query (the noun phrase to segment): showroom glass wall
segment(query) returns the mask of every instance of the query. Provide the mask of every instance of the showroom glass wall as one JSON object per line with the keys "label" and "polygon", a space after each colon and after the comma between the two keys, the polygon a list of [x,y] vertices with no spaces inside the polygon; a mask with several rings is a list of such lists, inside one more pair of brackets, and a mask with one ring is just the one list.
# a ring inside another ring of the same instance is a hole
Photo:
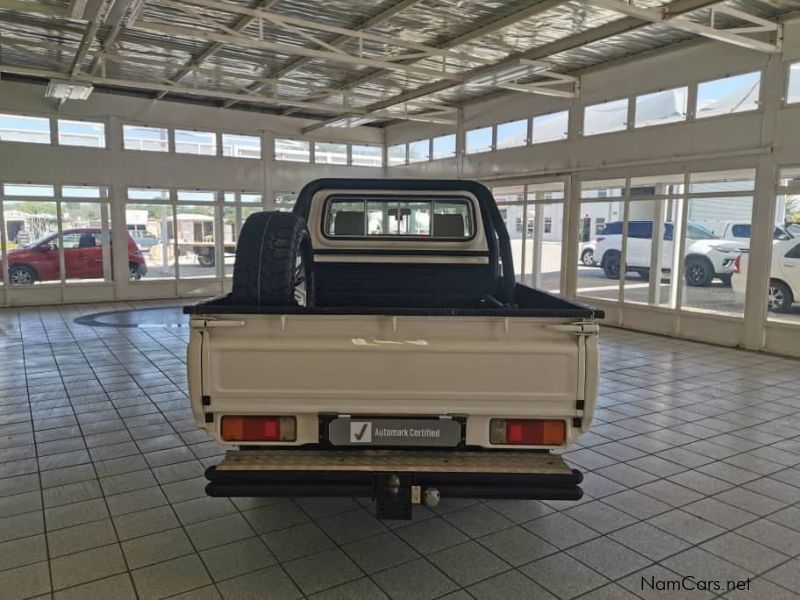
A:
{"label": "showroom glass wall", "polygon": [[0,222],[4,224],[1,237],[3,260],[2,285],[46,285],[83,282],[112,282],[108,189],[102,186],[27,184],[3,183],[0,187]]}
{"label": "showroom glass wall", "polygon": [[562,289],[562,253],[565,228],[564,203],[566,182],[564,178],[553,180],[542,179],[508,185],[494,185],[491,189],[507,228],[511,241],[515,275],[519,282],[560,295]]}

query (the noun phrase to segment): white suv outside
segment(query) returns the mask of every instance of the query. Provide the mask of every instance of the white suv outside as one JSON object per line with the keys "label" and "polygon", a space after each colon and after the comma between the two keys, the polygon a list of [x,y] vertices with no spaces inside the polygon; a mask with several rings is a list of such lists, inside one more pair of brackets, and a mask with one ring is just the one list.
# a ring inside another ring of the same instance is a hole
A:
{"label": "white suv outside", "polygon": [[[730,284],[734,261],[744,248],[741,242],[720,239],[704,227],[690,223],[687,226],[685,254],[685,274],[687,285],[699,287],[710,285],[714,278],[719,278],[724,284]],[[645,279],[649,278],[650,270],[652,234],[653,225],[651,221],[629,221],[628,232],[627,271],[636,273]],[[622,221],[615,221],[607,224],[603,232],[597,236],[595,259],[602,268],[609,279],[619,279],[622,249]],[[662,246],[662,269],[668,271],[672,262],[674,229],[673,223],[667,221],[664,225],[664,234]]]}
{"label": "white suv outside", "polygon": [[[794,239],[773,241],[773,248],[770,271],[770,278],[768,294],[768,310],[776,312],[788,312],[794,303],[800,303],[800,240]],[[734,294],[740,301],[744,302],[749,258],[749,253],[743,253],[736,262],[732,282],[732,287]]]}

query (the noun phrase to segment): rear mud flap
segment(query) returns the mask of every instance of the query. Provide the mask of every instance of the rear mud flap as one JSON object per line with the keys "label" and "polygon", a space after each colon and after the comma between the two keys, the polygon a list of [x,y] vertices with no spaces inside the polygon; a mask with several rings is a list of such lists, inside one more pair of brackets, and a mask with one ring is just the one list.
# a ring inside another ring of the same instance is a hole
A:
{"label": "rear mud flap", "polygon": [[566,465],[561,456],[546,453],[493,451],[473,452],[441,452],[370,450],[366,451],[304,450],[266,450],[258,451],[228,452],[222,463],[208,468],[206,492],[210,496],[233,497],[367,497],[376,499],[378,518],[393,519],[410,519],[414,504],[437,505],[440,498],[528,499],[535,500],[578,500],[583,496],[580,487],[582,474]]}

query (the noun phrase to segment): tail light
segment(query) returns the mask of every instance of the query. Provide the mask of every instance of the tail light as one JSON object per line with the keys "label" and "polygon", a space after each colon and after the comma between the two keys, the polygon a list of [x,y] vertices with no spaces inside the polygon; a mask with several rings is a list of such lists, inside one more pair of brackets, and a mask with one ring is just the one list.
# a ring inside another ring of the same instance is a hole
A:
{"label": "tail light", "polygon": [[490,423],[490,440],[491,444],[558,446],[564,445],[566,438],[566,424],[564,420],[518,419],[492,419]]}
{"label": "tail light", "polygon": [[296,441],[296,418],[289,416],[233,416],[227,415],[222,417],[221,428],[222,437],[225,441],[234,442],[263,442]]}
{"label": "tail light", "polygon": [[599,243],[605,240],[605,237],[603,236],[599,236],[597,237],[596,238],[596,243]]}
{"label": "tail light", "polygon": [[733,266],[733,273],[736,274],[741,274],[741,262],[740,264],[741,259],[741,255],[740,255],[735,258]]}

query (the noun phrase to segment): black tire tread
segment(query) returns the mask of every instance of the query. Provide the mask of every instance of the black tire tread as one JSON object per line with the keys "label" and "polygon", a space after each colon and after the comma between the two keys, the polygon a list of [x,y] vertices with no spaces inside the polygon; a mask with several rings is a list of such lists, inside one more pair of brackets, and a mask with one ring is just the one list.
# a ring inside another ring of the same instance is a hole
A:
{"label": "black tire tread", "polygon": [[[310,246],[309,234],[304,220],[294,213],[282,212],[262,212],[250,215],[243,226],[237,243],[234,267],[232,296],[235,304],[242,305],[269,306],[286,306],[295,304],[294,293],[294,275],[296,259],[304,245]],[[313,279],[307,270],[307,287],[312,293],[308,293],[308,298],[313,298]]]}

